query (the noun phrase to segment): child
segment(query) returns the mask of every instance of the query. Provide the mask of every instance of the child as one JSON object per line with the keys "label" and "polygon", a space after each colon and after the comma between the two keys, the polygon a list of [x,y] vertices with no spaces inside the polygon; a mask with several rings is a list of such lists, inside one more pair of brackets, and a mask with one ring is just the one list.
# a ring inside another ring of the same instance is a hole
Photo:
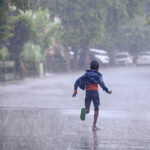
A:
{"label": "child", "polygon": [[102,89],[106,91],[107,93],[111,94],[112,92],[113,91],[109,90],[108,89],[105,85],[102,78],[102,73],[101,75],[98,71],[99,67],[99,63],[96,61],[92,61],[90,66],[90,70],[87,70],[87,71],[84,75],[77,79],[74,85],[74,92],[72,96],[75,97],[77,94],[77,88],[79,87],[83,90],[87,89],[86,90],[85,103],[85,108],[82,108],[81,110],[81,114],[80,116],[83,121],[85,118],[85,114],[89,113],[90,109],[91,100],[92,101],[93,101],[95,113],[94,114],[94,120],[92,130],[95,131],[99,129],[96,125],[97,120],[99,111],[99,107],[100,103],[98,89],[98,84],[100,85]]}

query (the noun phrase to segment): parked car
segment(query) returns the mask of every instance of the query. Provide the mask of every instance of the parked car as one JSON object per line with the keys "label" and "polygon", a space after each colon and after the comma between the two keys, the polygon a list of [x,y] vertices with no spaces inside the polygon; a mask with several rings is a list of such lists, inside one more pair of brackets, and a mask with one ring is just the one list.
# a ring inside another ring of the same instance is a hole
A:
{"label": "parked car", "polygon": [[137,55],[136,64],[139,65],[150,65],[150,51],[142,51],[144,52],[139,52]]}
{"label": "parked car", "polygon": [[100,65],[109,65],[110,61],[110,58],[105,50],[94,49],[90,49],[90,60],[94,60],[98,61]]}
{"label": "parked car", "polygon": [[121,53],[117,53],[115,57],[115,61],[114,59],[116,65],[129,65],[133,64],[133,57],[128,53],[130,52],[119,52]]}

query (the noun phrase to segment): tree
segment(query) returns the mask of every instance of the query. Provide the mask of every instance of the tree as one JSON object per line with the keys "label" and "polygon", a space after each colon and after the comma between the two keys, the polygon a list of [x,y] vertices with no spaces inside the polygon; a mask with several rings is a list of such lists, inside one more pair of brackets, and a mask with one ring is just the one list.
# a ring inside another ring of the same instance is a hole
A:
{"label": "tree", "polygon": [[9,50],[11,53],[12,58],[15,60],[16,64],[16,71],[20,74],[20,78],[24,78],[24,69],[21,57],[21,53],[23,49],[25,43],[29,40],[33,30],[32,29],[32,22],[29,18],[24,15],[21,15],[17,16],[13,24],[14,27],[13,36],[9,38],[9,47],[8,45]]}
{"label": "tree", "polygon": [[40,8],[40,9],[44,10],[47,9],[47,5],[49,1],[50,0],[31,0],[31,4],[33,12],[37,12],[35,11]]}
{"label": "tree", "polygon": [[[38,10],[32,13],[32,20],[35,32],[36,33],[34,39],[32,39],[33,43],[37,44],[39,45],[41,50],[41,54],[43,55],[45,59],[44,60],[46,59],[46,54],[48,54],[48,52],[47,51],[55,49],[55,53],[59,54],[56,52],[58,49],[60,50],[59,55],[62,54],[63,49],[61,45],[61,29],[60,22],[55,22],[50,20],[50,16],[48,10],[49,9],[42,10],[40,7]],[[46,61],[45,64],[47,64]],[[63,60],[62,58],[61,60]],[[63,61],[62,63],[64,63]],[[31,15],[30,16],[31,18]],[[60,63],[61,65],[61,62]]]}
{"label": "tree", "polygon": [[60,18],[62,23],[64,33],[62,39],[63,37],[63,41],[66,48],[71,47],[75,54],[75,60],[73,61],[77,62],[77,58],[78,52],[81,48],[83,54],[85,54],[81,56],[84,56],[83,61],[84,66],[89,63],[88,62],[88,56],[89,48],[93,45],[95,44],[97,38],[101,37],[102,35],[101,34],[103,29],[104,13],[104,9],[102,4],[101,6],[102,0],[75,0],[77,1],[71,0],[52,0],[49,2],[49,6],[51,14]]}
{"label": "tree", "polygon": [[23,61],[25,66],[25,71],[26,75],[32,75],[36,76],[39,75],[39,62],[43,61],[43,60],[40,47],[41,46],[33,44],[29,42],[25,44],[22,52],[21,55]]}
{"label": "tree", "polygon": [[10,53],[6,47],[2,47],[4,48],[0,49],[0,61],[5,61],[10,59]]}
{"label": "tree", "polygon": [[12,21],[11,16],[11,12],[16,12],[18,13],[22,11],[25,12],[25,10],[29,9],[31,6],[30,0],[1,0],[0,3],[0,47],[2,47],[4,43],[5,44],[7,39],[12,35],[11,32],[12,28],[11,25]]}
{"label": "tree", "polygon": [[[100,44],[104,48],[110,51],[111,54],[114,50],[120,49],[118,50],[128,50],[130,49],[129,43],[131,43],[130,39],[129,41],[129,36],[126,35],[128,34],[132,34],[133,38],[135,36],[133,31],[134,29],[133,25],[137,17],[139,17],[143,15],[143,7],[145,0],[141,1],[137,0],[127,0],[123,1],[119,0],[114,0],[116,1],[110,1],[110,3],[107,3],[107,7],[104,7],[107,9],[106,13],[105,30],[104,35],[105,33],[105,37],[103,40]],[[134,42],[132,39],[132,43]],[[137,26],[138,28],[138,23]],[[127,47],[128,45],[129,47]],[[136,45],[136,42],[135,43]]]}
{"label": "tree", "polygon": [[[77,1],[71,0],[53,0],[49,1],[49,8],[52,15],[52,16],[56,16],[60,18],[61,19],[64,33],[63,39],[65,47],[71,47],[74,52],[76,57],[75,58],[76,60],[79,50],[82,55],[81,59],[82,58],[84,66],[88,63],[88,56],[89,48],[93,46],[101,47],[104,45],[109,45],[109,48],[117,48],[118,46],[117,38],[123,25],[130,21],[135,19],[136,16],[142,12],[144,0],[91,0],[75,0]],[[74,60],[75,63],[77,61],[75,60]]]}

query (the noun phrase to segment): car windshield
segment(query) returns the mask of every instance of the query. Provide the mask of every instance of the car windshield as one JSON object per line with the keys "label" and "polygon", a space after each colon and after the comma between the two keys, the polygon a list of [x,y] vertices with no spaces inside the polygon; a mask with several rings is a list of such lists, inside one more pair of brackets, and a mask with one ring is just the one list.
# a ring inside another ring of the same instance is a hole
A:
{"label": "car windshield", "polygon": [[150,56],[150,53],[146,52],[145,53],[143,52],[144,53],[139,53],[139,56]]}
{"label": "car windshield", "polygon": [[128,56],[129,55],[121,54],[119,55],[117,55],[116,58],[127,58]]}
{"label": "car windshield", "polygon": [[96,55],[107,56],[107,54],[106,53],[96,52],[92,52],[91,50],[91,53]]}
{"label": "car windshield", "polygon": [[95,55],[107,56],[107,54],[102,53],[98,53]]}

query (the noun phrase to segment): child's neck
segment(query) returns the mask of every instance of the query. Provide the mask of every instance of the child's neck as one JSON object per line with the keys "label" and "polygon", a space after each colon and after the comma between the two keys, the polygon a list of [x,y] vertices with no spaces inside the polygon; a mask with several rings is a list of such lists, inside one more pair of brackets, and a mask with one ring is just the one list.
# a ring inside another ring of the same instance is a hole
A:
{"label": "child's neck", "polygon": [[92,69],[90,70],[97,71],[98,73],[98,69]]}

